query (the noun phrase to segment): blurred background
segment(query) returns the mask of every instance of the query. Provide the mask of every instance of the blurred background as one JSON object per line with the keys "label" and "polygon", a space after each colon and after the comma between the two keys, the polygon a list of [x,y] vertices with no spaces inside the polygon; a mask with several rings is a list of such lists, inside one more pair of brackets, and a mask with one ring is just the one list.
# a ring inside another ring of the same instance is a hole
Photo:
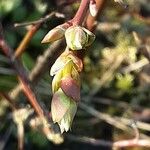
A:
{"label": "blurred background", "polygon": [[[95,31],[96,39],[92,46],[85,52],[83,61],[84,63],[84,69],[81,75],[82,86],[81,87],[81,101],[70,132],[63,134],[64,138],[64,142],[58,145],[51,142],[40,132],[31,128],[29,124],[30,118],[25,121],[24,149],[35,149],[39,150],[43,149],[82,150],[107,150],[112,149],[111,143],[115,141],[122,140],[132,139],[140,132],[140,138],[150,141],[150,63],[150,0],[125,0],[128,7],[115,2],[112,0],[105,1],[97,20],[97,25]],[[40,57],[45,56],[47,49],[54,49],[59,46],[60,51],[64,50],[64,44],[57,43],[56,45],[50,44],[41,44],[41,41],[47,32],[54,27],[72,18],[75,14],[80,4],[80,1],[70,0],[0,0],[0,17],[4,30],[4,35],[6,40],[12,49],[16,49],[30,27],[29,25],[13,26],[17,23],[26,23],[38,20],[51,12],[55,11],[61,13],[50,18],[45,21],[35,34],[31,40],[23,53],[20,57],[21,62],[26,70],[30,74],[39,61]],[[16,74],[8,60],[0,50],[0,92],[9,94],[19,108],[23,108],[28,107],[28,102],[26,96],[19,90]],[[0,99],[0,150],[13,150],[17,149],[17,127],[13,120],[13,112],[7,101],[5,101],[3,95]],[[30,77],[33,82],[33,87],[39,101],[40,105],[50,111],[50,106],[52,94],[51,91],[51,84],[52,78],[49,74],[50,67],[54,62],[61,52],[53,52],[48,55],[46,65],[41,67],[45,69],[40,74]],[[123,149],[144,150],[150,148],[136,146]]]}

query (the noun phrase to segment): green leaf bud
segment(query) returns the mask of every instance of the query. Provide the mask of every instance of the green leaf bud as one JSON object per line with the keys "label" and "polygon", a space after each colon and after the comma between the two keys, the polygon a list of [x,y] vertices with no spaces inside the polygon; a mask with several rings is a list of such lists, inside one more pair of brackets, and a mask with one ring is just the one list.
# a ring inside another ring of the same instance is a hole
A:
{"label": "green leaf bud", "polygon": [[79,50],[84,49],[88,46],[91,45],[95,38],[95,35],[91,32],[83,27],[79,26],[72,26],[68,28],[65,33],[66,42],[68,47],[73,50]]}
{"label": "green leaf bud", "polygon": [[66,29],[61,26],[58,26],[49,31],[43,39],[41,43],[47,43],[55,41],[60,39],[63,38],[64,34]]}

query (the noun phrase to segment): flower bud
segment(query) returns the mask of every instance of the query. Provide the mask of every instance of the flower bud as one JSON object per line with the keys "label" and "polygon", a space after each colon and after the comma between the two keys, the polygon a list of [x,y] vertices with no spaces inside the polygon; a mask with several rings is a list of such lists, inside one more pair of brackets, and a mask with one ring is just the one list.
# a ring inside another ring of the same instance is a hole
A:
{"label": "flower bud", "polygon": [[54,123],[59,123],[57,124],[61,127],[60,128],[62,134],[65,130],[67,132],[69,129],[72,123],[74,117],[77,110],[77,105],[75,101],[67,96],[66,95],[61,89],[61,87],[53,96],[51,106],[52,120],[53,118]]}
{"label": "flower bud", "polygon": [[91,45],[95,38],[95,35],[91,32],[84,28],[80,26],[72,26],[68,28],[65,33],[66,42],[68,47],[73,50],[78,50],[83,49],[90,45]]}
{"label": "flower bud", "polygon": [[47,43],[55,41],[60,39],[63,38],[64,34],[66,29],[61,26],[58,26],[48,32],[44,38],[41,43]]}

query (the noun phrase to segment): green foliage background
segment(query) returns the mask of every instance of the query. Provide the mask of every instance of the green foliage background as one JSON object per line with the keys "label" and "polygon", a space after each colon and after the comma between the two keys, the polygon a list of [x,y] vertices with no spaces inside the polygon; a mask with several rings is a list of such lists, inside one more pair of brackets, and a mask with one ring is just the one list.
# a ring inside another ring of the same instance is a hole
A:
{"label": "green foliage background", "polygon": [[[85,52],[86,54],[84,58],[84,70],[81,75],[82,85],[81,91],[83,100],[85,102],[99,111],[114,115],[121,117],[125,116],[131,119],[141,120],[145,111],[150,112],[150,67],[148,61],[143,52],[139,50],[140,46],[146,46],[150,55],[150,27],[148,22],[150,15],[150,3],[146,0],[128,0],[129,7],[125,9],[117,3],[112,1],[108,1],[104,10],[98,19],[98,25],[95,33],[96,35],[96,39],[93,45]],[[61,7],[62,6],[60,1],[42,0],[0,0],[0,16],[4,29],[4,34],[7,41],[12,48],[15,49],[27,31],[25,27],[14,27],[14,23],[19,22],[19,23],[37,20],[49,12],[57,10],[65,14],[67,20],[74,15],[80,3],[75,3]],[[127,134],[108,126],[107,123],[102,122],[91,116],[81,109],[79,107],[72,129],[71,134],[87,136],[92,137],[109,140],[115,139],[114,140],[130,138]],[[53,18],[46,22],[33,38],[28,46],[26,51],[22,54],[21,60],[25,68],[30,72],[34,66],[37,58],[50,45],[45,45],[41,44],[41,40],[47,32],[55,26],[65,21],[65,19],[59,19]],[[27,126],[25,130],[25,145],[26,149],[56,149],[54,148],[63,149],[86,149],[88,145],[82,145],[82,143],[76,143],[68,140],[63,144],[59,146],[55,146],[39,133],[32,130]],[[6,102],[0,100],[0,137],[4,136],[10,126],[11,126],[11,134],[7,142],[5,149],[16,149],[17,144],[16,129],[10,116],[11,112],[9,108],[5,109]],[[12,69],[8,59],[0,52],[0,91],[8,92],[15,87],[18,83],[15,72]],[[42,77],[38,84],[34,87],[40,101],[49,109],[51,100],[51,82],[52,78],[49,75],[49,71]],[[26,99],[22,93],[18,97],[18,105],[22,107],[27,105]],[[128,67],[140,61],[146,65],[132,70],[128,70]],[[132,33],[135,32],[139,35],[142,42],[138,45]],[[93,92],[95,92],[93,99],[88,100],[87,95]],[[108,134],[104,130],[107,126],[111,133],[111,138],[105,134]],[[110,105],[100,101],[102,98],[110,100]],[[117,105],[124,101],[127,106],[121,108]],[[142,133],[149,135],[150,134],[141,130]],[[91,147],[91,149],[95,149],[98,147]],[[149,118],[147,121],[150,122]]]}

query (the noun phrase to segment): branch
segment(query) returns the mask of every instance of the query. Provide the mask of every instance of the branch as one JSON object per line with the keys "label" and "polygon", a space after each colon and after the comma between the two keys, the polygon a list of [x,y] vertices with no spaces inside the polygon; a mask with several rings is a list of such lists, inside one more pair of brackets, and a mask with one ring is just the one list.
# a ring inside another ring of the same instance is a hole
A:
{"label": "branch", "polygon": [[18,136],[18,150],[24,150],[24,127],[23,123],[19,123],[18,125],[17,123],[17,131],[18,133],[17,132]]}
{"label": "branch", "polygon": [[54,16],[58,17],[59,18],[64,18],[64,14],[63,14],[56,12],[51,12],[51,13],[42,18],[38,19],[39,20],[29,22],[21,23],[15,23],[14,26],[17,27],[25,26],[34,25],[41,24],[45,22]]}
{"label": "branch", "polygon": [[45,17],[33,22],[26,23],[20,24],[15,24],[15,27],[20,26],[24,26],[29,25],[33,24],[32,25],[29,30],[26,34],[21,42],[15,52],[15,56],[16,58],[19,57],[20,57],[20,56],[24,51],[29,43],[31,39],[35,34],[43,23],[54,16],[54,15],[57,13],[53,12],[49,14],[45,16]]}
{"label": "branch", "polygon": [[[99,119],[102,120],[103,120],[115,127],[128,132],[131,133],[132,133],[129,127],[127,126],[130,126],[133,121],[132,119],[129,119],[121,117],[113,117],[108,114],[104,113],[102,113],[89,106],[84,103],[80,103],[79,107],[80,105],[80,109],[81,108],[93,116],[94,116]],[[138,121],[136,121],[136,124],[137,128],[148,131],[150,131],[150,125],[147,123],[142,122]],[[133,128],[135,132],[136,132],[135,129],[136,128]]]}
{"label": "branch", "polygon": [[[5,54],[10,60],[11,63],[18,75],[18,77],[22,86],[23,90],[23,91],[28,98],[29,101],[32,106],[39,117],[40,117],[43,124],[43,129],[46,136],[49,139],[55,143],[57,143],[62,142],[62,138],[59,134],[55,134],[55,133],[50,127],[49,123],[47,119],[44,115],[44,113],[41,107],[37,101],[37,100],[30,86],[29,81],[28,79],[25,71],[18,60],[14,59],[13,55],[12,50],[7,44],[4,39],[3,36],[0,36],[0,46],[2,50]],[[1,32],[0,35],[2,35]],[[2,33],[2,30],[1,31]]]}
{"label": "branch", "polygon": [[[51,44],[51,46],[47,49],[46,49],[42,55],[38,57],[35,65],[31,72],[30,71],[29,77],[29,81],[32,83],[37,84],[37,81],[38,83],[42,75],[46,73],[48,69],[49,69],[60,54],[65,46],[65,43],[62,41],[58,41],[56,42]],[[18,100],[16,99],[21,91],[22,87],[21,83],[17,85],[13,90],[9,92],[9,95],[12,100]],[[3,109],[7,107],[7,105],[3,105]],[[51,59],[52,58],[54,59]]]}
{"label": "branch", "polygon": [[82,0],[79,8],[77,12],[72,21],[74,25],[81,25],[83,22],[85,17],[88,10],[89,5],[90,1],[91,0]]}
{"label": "branch", "polygon": [[15,51],[15,57],[17,58],[21,56],[21,55],[25,50],[31,39],[35,34],[41,25],[41,23],[38,24],[34,25],[33,25],[26,34],[21,42],[18,47]]}
{"label": "branch", "polygon": [[126,73],[130,73],[131,71],[135,71],[141,69],[146,65],[150,63],[149,62],[147,59],[143,59],[138,61],[134,63],[132,63],[132,64],[121,69],[121,72]]}
{"label": "branch", "polygon": [[94,102],[97,104],[102,104],[107,105],[116,106],[122,109],[126,109],[130,107],[134,108],[135,109],[142,110],[145,108],[137,104],[136,106],[136,104],[132,106],[131,107],[129,102],[128,104],[126,101],[126,99],[122,101],[117,101],[113,99],[101,97],[93,97],[92,100]]}
{"label": "branch", "polygon": [[148,140],[140,139],[142,140],[138,139],[140,140],[132,139],[131,140],[127,140],[119,141],[113,143],[113,147],[123,148],[124,147],[138,147],[136,146],[143,147],[150,147],[150,141]]}
{"label": "branch", "polygon": [[8,143],[10,137],[13,130],[13,126],[14,125],[10,124],[9,128],[6,129],[6,131],[2,136],[0,140],[0,150],[4,150],[6,146]]}
{"label": "branch", "polygon": [[136,139],[127,140],[117,141],[113,143],[113,142],[103,140],[86,137],[80,136],[71,135],[67,135],[66,137],[68,140],[82,143],[90,144],[95,146],[99,146],[110,147],[116,148],[131,147],[150,147],[150,141],[148,140],[143,139],[135,140]]}
{"label": "branch", "polygon": [[28,78],[27,78],[25,70],[23,68],[18,60],[14,59],[13,54],[11,49],[6,43],[2,37],[1,36],[0,42],[0,46],[2,50],[5,54],[10,60],[10,61],[18,75],[19,80],[20,79],[22,86],[23,84],[23,89],[25,94],[29,99],[29,101],[35,110],[36,112],[39,116],[43,116],[43,112],[42,109],[38,103],[35,97],[35,96],[32,91],[29,84]]}

